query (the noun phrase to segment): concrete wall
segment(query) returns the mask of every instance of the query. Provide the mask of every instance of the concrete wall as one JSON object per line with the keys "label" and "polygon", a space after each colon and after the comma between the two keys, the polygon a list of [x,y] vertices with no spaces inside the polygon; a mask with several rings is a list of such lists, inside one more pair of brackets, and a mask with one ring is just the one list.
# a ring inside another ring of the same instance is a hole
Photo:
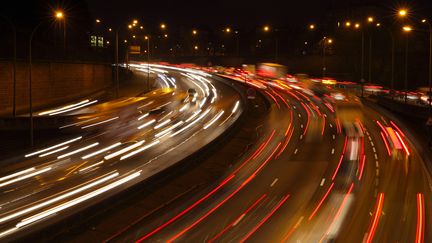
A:
{"label": "concrete wall", "polygon": [[[64,102],[82,97],[109,87],[112,83],[112,70],[110,65],[85,63],[69,63],[47,62],[33,62],[32,83],[33,107],[38,108]],[[12,114],[13,98],[13,62],[0,61],[0,115],[7,116]],[[29,81],[29,69],[27,63],[18,61],[16,75],[16,105],[18,114],[28,112],[29,101],[28,97],[29,91],[28,79]]]}

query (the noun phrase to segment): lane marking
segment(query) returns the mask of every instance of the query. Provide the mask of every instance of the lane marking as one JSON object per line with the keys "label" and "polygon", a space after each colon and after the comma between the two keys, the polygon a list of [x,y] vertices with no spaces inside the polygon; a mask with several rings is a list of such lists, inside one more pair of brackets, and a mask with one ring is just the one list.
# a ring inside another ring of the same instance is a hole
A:
{"label": "lane marking", "polygon": [[325,182],[326,179],[324,178],[322,178],[320,185],[321,186],[323,186]]}
{"label": "lane marking", "polygon": [[376,151],[375,147],[372,147],[374,153],[376,153]]}
{"label": "lane marking", "polygon": [[333,140],[335,140],[335,135],[332,135]]}
{"label": "lane marking", "polygon": [[294,154],[297,154],[298,150],[299,149],[295,149]]}
{"label": "lane marking", "polygon": [[376,153],[374,155],[375,159],[378,159],[378,157]]}
{"label": "lane marking", "polygon": [[275,178],[273,182],[271,183],[270,187],[272,187],[277,183],[278,179],[279,178]]}

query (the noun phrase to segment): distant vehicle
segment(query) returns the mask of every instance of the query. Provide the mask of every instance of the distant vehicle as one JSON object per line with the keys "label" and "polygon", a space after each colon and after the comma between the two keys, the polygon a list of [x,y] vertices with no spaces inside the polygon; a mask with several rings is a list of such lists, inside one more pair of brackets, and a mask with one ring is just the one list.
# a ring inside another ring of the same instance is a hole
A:
{"label": "distant vehicle", "polygon": [[337,94],[336,97],[335,108],[336,114],[339,119],[341,123],[353,123],[357,121],[363,121],[362,105],[360,101],[350,99],[346,98],[338,100],[337,98],[342,98],[337,96],[341,94]]}
{"label": "distant vehicle", "polygon": [[189,88],[187,91],[188,96],[187,96],[185,100],[187,103],[187,101],[193,103],[191,104],[195,104],[197,99],[198,93],[197,95],[197,91],[193,88]]}
{"label": "distant vehicle", "polygon": [[262,77],[269,78],[274,78],[276,79],[285,78],[287,73],[287,67],[279,64],[271,63],[260,63],[257,65],[257,69],[256,71],[257,75]]}

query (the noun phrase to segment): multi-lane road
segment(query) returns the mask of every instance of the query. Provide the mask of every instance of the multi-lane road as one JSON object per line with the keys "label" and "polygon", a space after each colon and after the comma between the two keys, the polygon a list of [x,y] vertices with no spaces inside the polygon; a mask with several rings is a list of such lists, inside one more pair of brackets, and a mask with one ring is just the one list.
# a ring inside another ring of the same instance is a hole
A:
{"label": "multi-lane road", "polygon": [[2,195],[0,202],[0,238],[13,239],[50,224],[66,216],[77,212],[126,188],[150,177],[189,156],[219,136],[238,119],[243,111],[243,102],[239,93],[227,83],[216,81],[208,74],[192,70],[153,66],[149,69],[137,64],[135,70],[142,73],[143,79],[148,75],[144,72],[150,71],[152,76],[160,84],[160,89],[143,96],[127,98],[100,103],[96,100],[84,100],[49,110],[38,112],[38,116],[54,116],[65,115],[75,117],[73,122],[58,127],[70,135],[64,138],[60,138],[58,143],[37,146],[34,150],[18,155],[8,161],[10,168],[6,167],[0,178],[0,188]]}
{"label": "multi-lane road", "polygon": [[[177,200],[145,217],[136,216],[138,220],[107,240],[114,242],[245,242],[431,242],[430,220],[432,216],[431,179],[423,160],[410,140],[409,131],[403,131],[391,116],[361,104],[348,94],[328,88],[318,96],[299,84],[275,83],[271,81],[256,81],[242,85],[256,90],[271,103],[260,130],[260,139],[227,168],[223,176],[204,189]],[[0,179],[0,188],[4,194],[0,205],[2,237],[13,237],[26,229],[36,228],[79,210],[78,206],[97,202],[168,167],[196,151],[220,135],[237,120],[246,106],[247,100],[242,99],[241,92],[220,78],[196,71],[153,65],[150,71],[159,78],[163,88],[145,96],[99,104],[75,111],[80,119],[64,128],[81,134],[64,140],[61,145],[54,144],[47,150],[43,147],[20,157],[22,168],[3,175]],[[148,68],[134,65],[137,72],[147,72]],[[343,106],[347,99],[354,100],[355,106]],[[196,90],[196,97],[185,92],[191,87]],[[355,107],[354,119],[346,115]]]}
{"label": "multi-lane road", "polygon": [[[348,242],[429,242],[432,236],[428,230],[428,219],[432,216],[428,204],[431,200],[430,176],[415,149],[399,126],[385,116],[366,106],[358,106],[362,113],[358,120],[350,124],[343,124],[337,112],[343,113],[342,108],[336,109],[338,101],[331,100],[330,96],[317,97],[296,85],[291,86],[267,85],[262,92],[272,104],[261,131],[261,140],[245,154],[212,186],[188,199],[166,207],[133,224],[127,226],[127,230],[108,239],[114,242],[162,242],[166,241],[193,242],[325,242],[329,241]],[[400,147],[395,149],[389,140],[390,135],[382,135],[387,132],[394,131],[400,136]]]}

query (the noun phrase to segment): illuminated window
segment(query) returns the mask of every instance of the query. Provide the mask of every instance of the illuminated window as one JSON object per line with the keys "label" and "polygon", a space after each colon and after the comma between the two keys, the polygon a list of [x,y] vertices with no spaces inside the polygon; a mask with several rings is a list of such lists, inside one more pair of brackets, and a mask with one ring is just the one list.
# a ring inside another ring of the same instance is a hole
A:
{"label": "illuminated window", "polygon": [[97,45],[97,37],[95,36],[90,36],[90,43],[91,47],[96,47]]}
{"label": "illuminated window", "polygon": [[98,39],[97,46],[102,48],[103,46],[104,48],[104,38],[102,37],[98,37],[97,41]]}

